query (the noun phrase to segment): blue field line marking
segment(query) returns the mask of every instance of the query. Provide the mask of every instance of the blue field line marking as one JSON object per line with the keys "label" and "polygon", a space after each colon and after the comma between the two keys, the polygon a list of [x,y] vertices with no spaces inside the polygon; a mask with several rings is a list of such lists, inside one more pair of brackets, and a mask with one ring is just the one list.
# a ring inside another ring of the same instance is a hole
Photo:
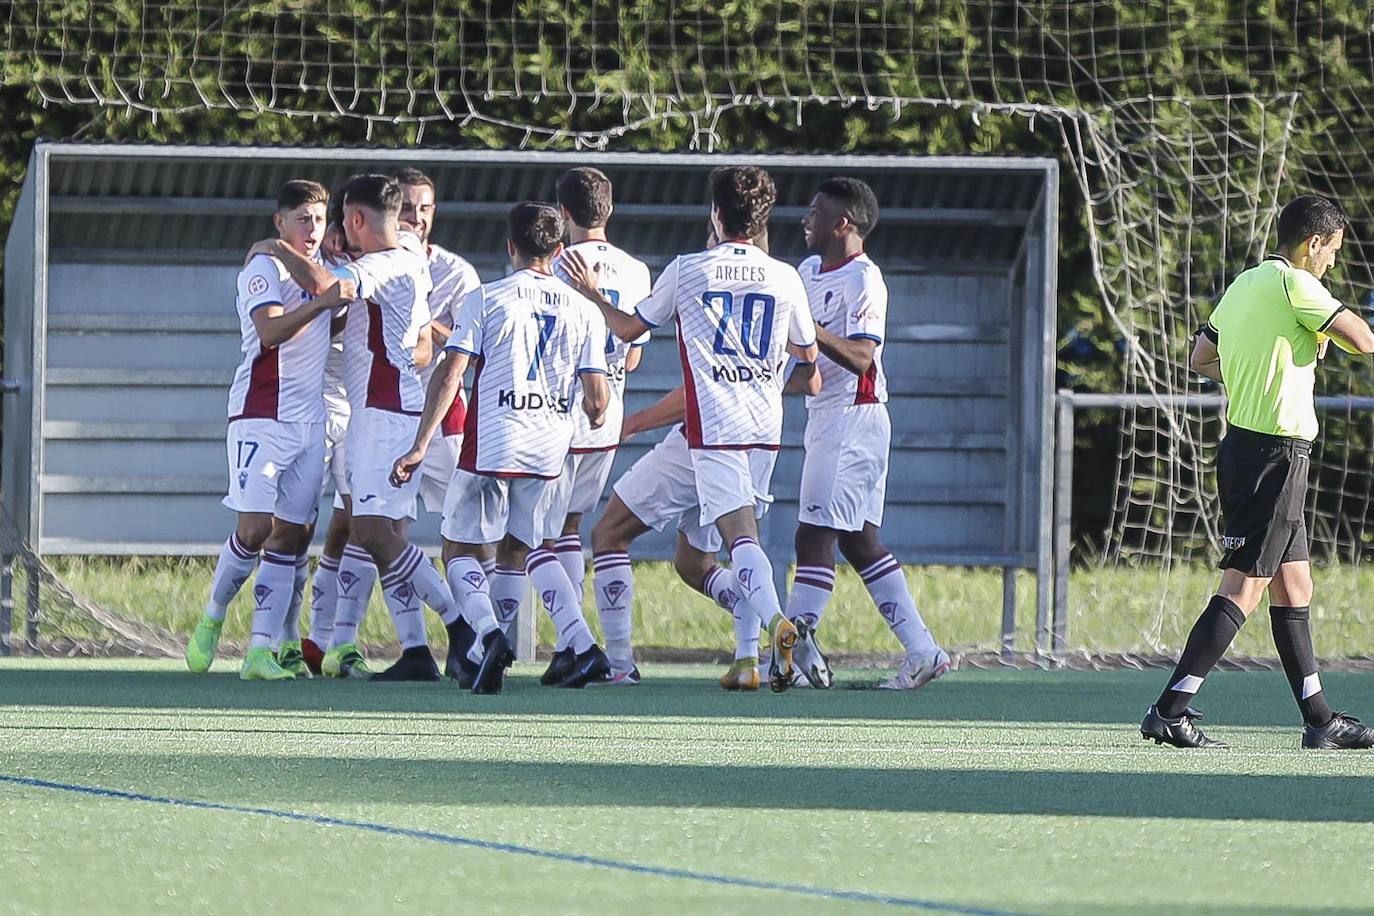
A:
{"label": "blue field line marking", "polygon": [[1,774],[0,782],[25,787],[59,791],[96,797],[202,810],[254,815],[327,827],[342,827],[385,835],[601,868],[650,876],[672,878],[726,886],[782,892],[835,900],[882,905],[916,910],[990,916],[1007,916],[1006,912],[964,905],[882,894],[769,881],[675,868],[639,864],[584,854],[563,852],[363,821],[274,809],[160,796]]}

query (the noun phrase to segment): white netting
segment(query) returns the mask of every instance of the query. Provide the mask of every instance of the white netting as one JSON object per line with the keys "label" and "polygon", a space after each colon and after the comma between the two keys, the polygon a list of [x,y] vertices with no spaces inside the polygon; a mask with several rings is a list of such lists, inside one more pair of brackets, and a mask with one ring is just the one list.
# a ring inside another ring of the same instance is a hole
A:
{"label": "white netting", "polygon": [[[1126,345],[1117,384],[1133,394],[1189,394],[1200,390],[1183,366],[1188,342],[1232,275],[1264,254],[1280,203],[1302,191],[1331,195],[1348,208],[1356,229],[1331,286],[1346,302],[1363,302],[1374,283],[1370,256],[1373,119],[1369,106],[1374,80],[1373,11],[1357,0],[1260,4],[999,0],[673,2],[371,2],[39,0],[10,4],[4,30],[5,79],[34,86],[44,102],[182,115],[216,109],[311,118],[417,142],[534,144],[553,147],[662,146],[759,148],[894,149],[882,126],[919,150],[952,150],[951,117],[992,124],[1025,151],[1056,150],[1066,166],[1066,193],[1084,201],[1092,294]],[[1213,413],[1141,407],[1098,419],[1122,424],[1116,496],[1102,554],[1110,562],[1204,560],[1216,555],[1215,493],[1206,465],[1220,430]],[[1314,493],[1316,553],[1357,562],[1370,544],[1370,414],[1327,412]],[[1342,358],[1323,370],[1320,387],[1332,394],[1371,392],[1368,365]],[[1132,643],[1107,648],[1159,648],[1168,638],[1148,626]],[[1077,277],[1061,277],[1062,287],[1084,289]],[[930,136],[912,132],[911,124],[934,125]],[[835,132],[807,132],[819,120]]]}

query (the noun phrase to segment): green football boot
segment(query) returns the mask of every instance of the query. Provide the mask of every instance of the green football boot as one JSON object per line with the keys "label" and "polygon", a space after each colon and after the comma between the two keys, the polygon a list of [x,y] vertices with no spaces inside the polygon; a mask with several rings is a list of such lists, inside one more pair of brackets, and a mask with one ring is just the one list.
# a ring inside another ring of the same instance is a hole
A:
{"label": "green football boot", "polygon": [[355,643],[347,643],[331,649],[325,653],[321,666],[321,672],[325,677],[369,679],[373,673]]}
{"label": "green football boot", "polygon": [[296,677],[278,664],[271,650],[265,647],[250,648],[245,656],[240,673],[240,678],[245,681],[252,680],[275,681],[292,680]]}
{"label": "green football boot", "polygon": [[203,615],[186,646],[185,658],[188,669],[193,672],[200,673],[208,672],[213,662],[224,621],[213,619],[207,615]]}
{"label": "green football boot", "polygon": [[297,640],[283,643],[276,653],[276,660],[280,667],[289,672],[298,679],[307,679],[312,677],[312,673],[306,663],[302,650],[301,642]]}

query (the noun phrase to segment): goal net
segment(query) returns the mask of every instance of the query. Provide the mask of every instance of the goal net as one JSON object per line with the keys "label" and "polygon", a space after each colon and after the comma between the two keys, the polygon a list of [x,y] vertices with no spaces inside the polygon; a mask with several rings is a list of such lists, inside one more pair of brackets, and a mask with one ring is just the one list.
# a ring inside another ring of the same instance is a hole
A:
{"label": "goal net", "polygon": [[[1184,365],[1191,339],[1233,275],[1265,255],[1281,203],[1299,193],[1322,193],[1343,203],[1356,228],[1328,285],[1346,303],[1364,303],[1374,285],[1370,254],[1374,75],[1374,10],[1358,0],[1281,4],[1137,3],[1120,0],[759,0],[747,3],[516,0],[499,6],[473,0],[378,2],[39,0],[10,4],[4,24],[5,83],[30,87],[44,104],[182,117],[213,111],[329,122],[355,136],[418,142],[532,145],[554,148],[758,148],[761,139],[826,151],[1051,152],[1065,165],[1061,306],[1121,345],[1103,387],[1149,398],[1202,393]],[[1172,652],[1213,578],[1204,568],[1218,556],[1216,496],[1209,461],[1223,426],[1216,413],[1162,401],[1078,418],[1119,429],[1114,500],[1077,555],[1070,636],[1078,648],[1119,652]],[[1374,429],[1369,410],[1329,408],[1314,459],[1314,556],[1348,565],[1360,562],[1372,541],[1369,452]],[[1320,373],[1320,388],[1335,396],[1371,394],[1367,361],[1333,357]],[[1135,609],[1114,616],[1123,589]]]}

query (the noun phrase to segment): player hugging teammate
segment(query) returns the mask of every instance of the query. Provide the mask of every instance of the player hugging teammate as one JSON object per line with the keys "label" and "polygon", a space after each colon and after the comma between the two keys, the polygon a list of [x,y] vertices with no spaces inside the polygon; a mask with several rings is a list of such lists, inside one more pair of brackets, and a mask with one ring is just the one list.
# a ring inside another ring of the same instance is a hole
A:
{"label": "player hugging teammate", "polygon": [[[556,184],[557,206],[528,201],[512,208],[506,223],[509,275],[482,285],[468,261],[429,242],[437,203],[434,183],[420,171],[352,177],[331,203],[320,184],[295,180],[282,187],[274,220],[279,237],[254,245],[237,284],[244,357],[230,393],[228,506],[240,517],[217,562],[206,611],[187,647],[188,668],[209,670],[229,602],[257,567],[252,641],[240,676],[275,681],[316,674],[395,681],[452,679],[476,693],[498,693],[512,658],[509,629],[529,585],[554,623],[557,641],[543,684],[564,687],[639,684],[632,642],[634,583],[627,550],[638,535],[672,525],[679,534],[674,566],[685,582],[733,614],[737,659],[720,681],[729,691],[759,688],[760,631],[767,633],[769,685],[778,693],[796,685],[831,686],[831,672],[815,636],[833,584],[836,547],[855,566],[907,653],[899,675],[883,686],[915,689],[946,673],[950,661],[920,621],[900,566],[879,542],[890,435],[881,360],[888,300],[879,269],[862,251],[879,213],[873,192],[857,179],[833,179],[820,186],[803,226],[812,256],[797,269],[767,254],[767,227],[776,195],[770,175],[757,167],[729,166],[711,173],[711,245],[673,260],[652,285],[648,267],[608,239],[612,183],[596,168],[572,168]],[[758,521],[772,501],[771,478],[781,440],[784,392],[805,394],[809,410],[795,581],[785,608],[774,586],[773,562],[758,543]],[[626,417],[624,391],[652,331],[673,322],[684,384],[648,410]],[[583,518],[599,504],[621,439],[660,426],[672,426],[663,441],[620,478],[592,534],[593,595],[607,646],[598,646],[584,615]],[[393,666],[373,675],[357,644],[357,631],[378,580],[403,652]],[[327,476],[337,493],[312,596],[310,633],[300,639],[299,617],[316,512]],[[444,576],[407,538],[418,498],[442,514]],[[437,612],[449,636],[443,676],[426,640],[425,605]]]}

